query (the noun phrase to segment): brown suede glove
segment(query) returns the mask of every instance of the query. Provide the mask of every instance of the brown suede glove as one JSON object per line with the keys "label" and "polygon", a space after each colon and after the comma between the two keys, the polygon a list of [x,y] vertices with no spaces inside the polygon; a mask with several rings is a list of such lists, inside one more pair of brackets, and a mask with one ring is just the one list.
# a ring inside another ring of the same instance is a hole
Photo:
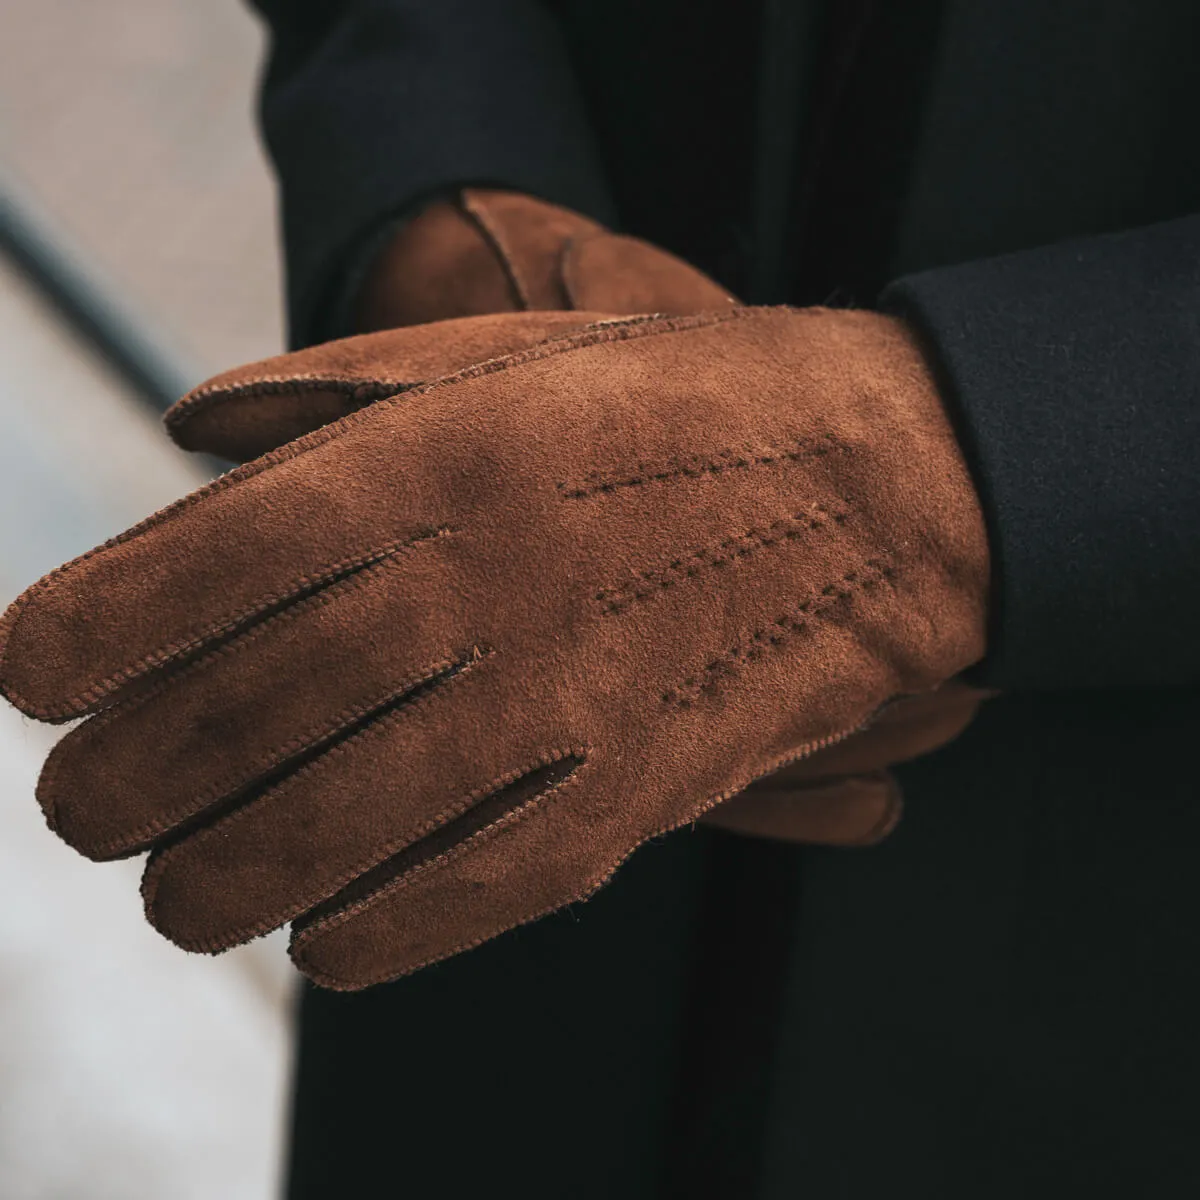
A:
{"label": "brown suede glove", "polygon": [[[368,406],[241,467],[33,585],[0,621],[0,689],[26,714],[49,721],[95,713],[54,747],[38,787],[51,826],[83,853],[102,859],[152,848],[143,887],[148,918],[180,946],[214,952],[293,920],[292,956],[323,985],[350,989],[396,977],[593,892],[640,842],[697,818],[756,779],[849,737],[894,697],[930,692],[983,655],[989,562],[979,502],[923,358],[903,324],[883,315],[822,310],[734,309],[698,317],[604,321],[572,330],[586,315],[540,313],[445,322],[335,343],[223,375],[182,402],[172,424],[182,442],[231,426],[281,429],[298,414]],[[407,391],[405,381],[478,359],[483,345],[516,352]]]}
{"label": "brown suede glove", "polygon": [[[617,235],[587,217],[522,194],[489,189],[466,189],[453,199],[435,201],[405,224],[379,253],[361,289],[355,312],[357,329],[366,332],[485,313],[533,310],[588,310],[613,314],[660,313],[682,315],[728,307],[737,301],[698,269],[640,239]],[[833,751],[820,753],[753,786],[704,818],[732,831],[810,843],[863,846],[878,841],[893,829],[903,807],[900,791],[888,767],[940,747],[958,735],[972,719],[986,693],[952,680],[933,694],[897,700],[870,726]],[[290,424],[274,432],[262,427],[250,447],[208,443],[193,430],[189,445],[219,454],[254,457],[332,418],[314,409],[313,421]],[[479,346],[480,357],[491,357],[503,349]]]}

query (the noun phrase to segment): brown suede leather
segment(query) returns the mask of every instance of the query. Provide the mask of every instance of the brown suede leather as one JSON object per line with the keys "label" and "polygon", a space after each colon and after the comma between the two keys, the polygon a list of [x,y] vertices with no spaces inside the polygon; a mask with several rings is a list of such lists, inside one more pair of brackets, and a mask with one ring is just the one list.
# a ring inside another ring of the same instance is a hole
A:
{"label": "brown suede leather", "polygon": [[[357,300],[357,320],[361,330],[388,329],[461,316],[512,311],[563,309],[622,314],[645,312],[686,314],[725,307],[735,302],[717,283],[685,262],[639,239],[618,236],[580,215],[525,195],[491,189],[466,189],[453,199],[435,201],[402,227],[377,258]],[[844,846],[871,844],[896,825],[902,805],[901,791],[885,769],[943,745],[968,725],[984,694],[961,685],[891,706],[888,726],[865,729],[851,738],[840,760],[848,764],[844,788],[820,769],[824,754],[813,756],[817,774],[764,780],[704,820],[735,832]],[[240,461],[266,452],[376,399],[380,386],[348,362],[345,375],[329,384],[313,379],[304,393],[226,397],[214,407],[202,393],[168,414],[168,428],[181,446]],[[389,360],[406,375],[389,383],[406,386],[515,349],[537,341],[555,331],[550,320],[539,326],[532,315],[524,328],[480,327],[478,340],[461,348],[474,357],[460,362],[417,361],[412,340],[398,339]]]}
{"label": "brown suede leather", "polygon": [[[468,315],[534,308],[566,308],[618,314],[648,313],[687,314],[722,308],[735,301],[713,280],[683,261],[643,241],[616,235],[578,214],[525,195],[489,189],[466,189],[455,200],[437,200],[404,226],[377,257],[356,305],[359,328],[365,331]],[[938,748],[958,735],[969,723],[986,694],[961,684],[928,696],[898,701],[889,711],[889,724],[863,730],[841,748],[846,777],[843,789],[821,767],[822,754],[814,756],[815,775],[775,776],[756,785],[705,819],[728,830],[799,841],[844,845],[870,844],[896,825],[902,805],[902,793],[885,768]],[[289,426],[264,451],[308,430]],[[816,778],[820,792],[807,793]]]}
{"label": "brown suede leather", "polygon": [[[368,986],[464,949],[594,891],[641,841],[699,817],[758,778],[848,737],[895,697],[932,691],[983,655],[988,544],[974,490],[922,355],[902,323],[882,315],[822,310],[736,309],[696,317],[602,322],[380,400],[249,463],[33,585],[0,621],[0,688],[24,713],[50,721],[96,713],[55,746],[38,787],[49,821],[71,845],[98,859],[152,847],[143,885],[148,918],[167,936],[191,950],[217,951],[294,919],[293,958],[317,982],[340,989]],[[348,361],[383,391],[409,375],[409,361],[451,363],[475,356],[481,328],[506,338],[502,317],[410,329],[402,363],[391,362],[399,332],[317,348],[224,376],[191,410],[304,392],[312,380],[344,379]],[[514,317],[510,342],[519,343],[529,319]]]}
{"label": "brown suede leather", "polygon": [[285,375],[272,375],[280,359],[253,363],[215,377],[173,405],[164,418],[168,433],[182,449],[206,452],[237,462],[255,458],[385,397],[453,373],[468,366],[534,346],[547,338],[607,318],[603,313],[563,312],[500,314],[457,323],[446,337],[436,337],[424,328],[401,328],[337,341],[293,361],[306,363],[306,369]]}
{"label": "brown suede leather", "polygon": [[356,307],[356,327],[365,332],[458,317],[508,311],[570,309],[628,315],[649,312],[681,315],[732,306],[736,299],[696,268],[640,239],[617,235],[577,213],[521,194],[487,189],[465,189],[455,201],[435,201],[402,227],[377,258],[363,286]]}
{"label": "brown suede leather", "polygon": [[777,771],[711,811],[704,821],[731,831],[784,840],[842,846],[875,844],[893,830],[900,818],[904,801],[899,786],[887,768],[944,747],[966,729],[989,693],[952,680],[931,692],[899,698],[879,712],[869,726],[851,737]]}

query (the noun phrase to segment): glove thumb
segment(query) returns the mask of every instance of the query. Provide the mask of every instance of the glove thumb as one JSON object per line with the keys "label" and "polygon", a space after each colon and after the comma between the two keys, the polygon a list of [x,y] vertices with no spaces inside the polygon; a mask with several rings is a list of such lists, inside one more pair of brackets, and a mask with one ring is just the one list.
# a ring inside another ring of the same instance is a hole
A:
{"label": "glove thumb", "polygon": [[381,399],[481,362],[514,353],[586,325],[610,319],[606,314],[577,312],[528,312],[470,317],[352,337],[245,365],[218,376],[185,396],[168,410],[164,419],[169,436],[184,450],[205,452],[236,462],[249,460]]}

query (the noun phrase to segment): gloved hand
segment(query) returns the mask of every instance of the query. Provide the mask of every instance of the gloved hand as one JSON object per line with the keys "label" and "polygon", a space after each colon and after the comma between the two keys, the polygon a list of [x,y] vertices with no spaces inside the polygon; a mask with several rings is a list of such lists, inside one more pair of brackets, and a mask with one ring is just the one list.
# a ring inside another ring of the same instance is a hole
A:
{"label": "gloved hand", "polygon": [[[398,976],[593,892],[640,842],[698,817],[759,778],[849,737],[895,696],[929,693],[983,655],[989,561],[975,490],[921,353],[903,324],[883,315],[822,310],[734,309],[698,317],[604,321],[572,330],[586,315],[541,313],[448,322],[335,343],[224,375],[186,400],[173,420],[178,437],[206,429],[282,429],[294,415],[376,402],[248,463],[33,585],[0,621],[0,690],[26,714],[49,721],[95,713],[54,747],[38,787],[51,826],[83,853],[102,859],[152,848],[142,888],[150,921],[182,947],[214,952],[293,920],[292,956],[323,985],[351,989]],[[477,360],[481,343],[513,350],[558,329],[557,338],[405,391],[410,369]]]}
{"label": "gloved hand", "polygon": [[[645,241],[616,234],[581,215],[522,194],[488,189],[466,189],[453,199],[437,200],[400,228],[380,252],[365,279],[355,307],[356,327],[365,332],[478,314],[531,310],[588,310],[612,314],[663,313],[680,315],[727,308],[736,300],[701,271]],[[704,819],[733,831],[809,843],[864,845],[878,841],[894,828],[903,806],[899,786],[886,768],[938,748],[958,735],[972,719],[986,693],[953,680],[933,694],[898,699],[877,721],[832,752],[817,753],[797,766],[754,785]],[[341,414],[313,408],[309,422],[302,419],[273,431],[259,424],[251,445],[208,441],[193,428],[188,445],[228,457],[254,457]],[[484,359],[504,350],[481,343],[475,352]],[[450,371],[467,363],[445,363],[440,364]],[[408,378],[420,378],[413,363]],[[260,419],[247,410],[246,421]]]}

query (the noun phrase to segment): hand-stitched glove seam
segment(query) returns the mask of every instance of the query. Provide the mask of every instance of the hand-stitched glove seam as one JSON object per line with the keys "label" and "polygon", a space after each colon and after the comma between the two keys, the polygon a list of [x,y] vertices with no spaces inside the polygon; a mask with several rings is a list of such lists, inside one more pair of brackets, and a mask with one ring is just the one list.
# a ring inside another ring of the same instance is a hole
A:
{"label": "hand-stitched glove seam", "polygon": [[334,392],[351,396],[365,403],[418,386],[425,380],[403,381],[370,380],[313,376],[290,379],[271,377],[223,388],[218,387],[190,393],[170,408],[164,416],[164,424],[172,432],[195,416],[197,410],[211,412],[229,402],[241,402],[263,396],[295,394],[300,395],[310,392]]}
{"label": "hand-stitched glove seam", "polygon": [[[462,661],[461,656],[440,659],[418,674],[391,688],[386,695],[348,706],[330,718],[270,750],[257,761],[241,770],[236,777],[230,776],[126,835],[95,847],[77,847],[94,859],[139,848],[190,817],[201,815],[205,809],[218,805],[244,789],[254,787],[256,779],[269,774],[292,758],[336,736],[377,710],[384,707]],[[48,795],[44,806],[50,828],[56,829],[53,819],[55,807],[52,796]],[[229,652],[232,643],[220,648],[212,657]],[[313,601],[325,600],[329,593],[320,593]],[[51,768],[49,759],[43,773],[44,779]],[[45,786],[50,789],[50,781],[47,777]]]}
{"label": "hand-stitched glove seam", "polygon": [[[460,669],[442,685],[424,693],[408,703],[367,724],[261,794],[255,794],[249,802],[210,824],[204,825],[187,838],[166,848],[152,858],[143,877],[142,890],[147,915],[153,925],[151,910],[159,882],[173,858],[202,841],[224,836],[247,819],[259,802],[278,793],[335,761],[369,738],[382,736],[398,720],[418,706],[427,707],[450,692],[451,686],[494,655],[494,650],[479,651],[477,656],[455,660]],[[268,931],[291,917],[284,916],[220,939],[207,941],[209,945],[230,944],[230,939],[241,941]],[[338,877],[337,888],[344,886],[375,864],[379,860],[375,856]],[[426,679],[432,679],[445,668],[433,668]],[[194,947],[169,934],[176,943],[189,949]],[[300,912],[320,901],[306,900]],[[209,953],[202,942],[196,942],[195,947]]]}
{"label": "hand-stitched glove seam", "polygon": [[577,764],[568,775],[545,788],[446,850],[418,863],[368,894],[306,925],[304,932],[342,924],[394,890],[399,890],[423,872],[461,857],[468,849],[482,844],[493,835],[533,811],[534,807],[558,792],[578,777],[588,764],[591,747],[559,748],[541,753],[530,763],[502,774],[420,826],[389,841],[387,851],[345,877],[329,895],[328,900],[336,900],[336,893],[360,877],[364,872],[409,848],[497,792],[538,770],[570,758],[577,760]]}
{"label": "hand-stitched glove seam", "polygon": [[803,511],[776,521],[764,528],[753,527],[739,534],[724,539],[715,545],[693,549],[673,560],[665,568],[639,573],[630,583],[618,588],[602,588],[593,597],[605,615],[626,612],[632,605],[713,569],[747,558],[760,549],[803,538],[808,533],[843,526],[849,514],[844,509],[832,510],[822,504],[815,504],[807,513]]}
{"label": "hand-stitched glove seam", "polygon": [[759,447],[725,448],[709,456],[677,456],[658,464],[637,463],[628,474],[607,476],[599,472],[591,472],[581,480],[566,480],[555,483],[562,499],[579,500],[628,488],[721,474],[731,470],[747,470],[762,466],[784,466],[826,456],[833,453],[850,453],[850,448],[836,439],[832,434],[827,433],[814,438],[800,438],[789,444],[765,444]]}
{"label": "hand-stitched glove seam", "polygon": [[[155,649],[138,661],[119,670],[58,706],[29,713],[43,720],[69,717],[103,699],[118,687],[195,650],[241,626],[255,621],[259,615],[279,605],[304,603],[315,589],[318,593],[338,584],[348,575],[368,570],[377,564],[415,547],[454,534],[457,530],[443,527],[363,553],[322,568],[316,574],[299,577],[287,587],[259,599],[199,631],[191,631],[182,638]],[[237,641],[239,633],[228,644]]]}
{"label": "hand-stitched glove seam", "polygon": [[370,894],[306,927],[293,938],[292,950],[309,945],[346,924],[351,919],[428,873],[452,863],[490,841],[500,832],[558,799],[569,787],[578,784],[590,761],[591,746],[583,746],[550,752],[540,757],[537,762],[517,772],[509,772],[476,795],[475,803],[484,796],[543,766],[548,766],[567,757],[575,757],[583,760],[572,773],[443,853],[423,862]]}
{"label": "hand-stitched glove seam", "polygon": [[[437,818],[438,825],[464,813],[491,794],[537,769],[572,756],[582,759],[578,769],[444,853],[421,864],[359,900],[320,919],[308,928],[324,928],[329,924],[340,924],[404,881],[431,866],[455,856],[479,838],[496,833],[533,807],[571,783],[586,764],[586,750],[577,749],[544,753],[532,764],[503,774],[448,808],[446,816]],[[220,937],[182,940],[172,936],[172,940],[185,949],[206,953],[215,953],[232,944],[237,944],[264,935],[289,920],[297,919],[315,907],[336,898],[337,894],[364,874],[405,849],[438,827],[432,820],[415,827],[421,832],[408,831],[393,838],[355,866],[321,887],[319,895],[288,906],[283,914],[277,913]]]}
{"label": "hand-stitched glove seam", "polygon": [[867,559],[860,568],[848,572],[810,595],[788,612],[780,615],[769,625],[758,628],[720,657],[716,658],[663,694],[662,701],[672,707],[687,707],[705,693],[714,690],[723,681],[763,655],[767,649],[779,646],[797,634],[809,630],[814,620],[838,605],[895,577],[896,569],[889,563],[879,559]]}

